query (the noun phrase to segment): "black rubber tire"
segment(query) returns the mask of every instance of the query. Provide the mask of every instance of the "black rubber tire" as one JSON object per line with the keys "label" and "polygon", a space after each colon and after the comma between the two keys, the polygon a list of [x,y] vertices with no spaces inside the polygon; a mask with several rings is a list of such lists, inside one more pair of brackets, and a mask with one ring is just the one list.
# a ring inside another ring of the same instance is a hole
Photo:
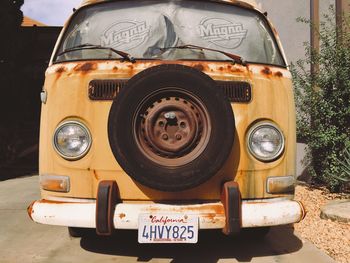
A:
{"label": "black rubber tire", "polygon": [[68,232],[70,237],[76,237],[76,238],[92,236],[96,234],[95,229],[89,228],[72,227],[68,227]]}
{"label": "black rubber tire", "polygon": [[[148,187],[164,191],[180,191],[192,188],[201,184],[216,174],[226,161],[232,149],[234,137],[234,117],[230,103],[221,89],[217,88],[215,81],[205,74],[197,69],[181,65],[168,64],[153,67],[140,72],[128,81],[126,87],[122,89],[113,103],[110,112],[108,123],[108,133],[110,146],[115,157],[121,167],[136,181]],[[133,134],[133,123],[134,115],[141,101],[150,94],[165,87],[176,87],[188,91],[201,101],[209,114],[211,125],[211,133],[205,149],[201,154],[189,163],[176,167],[163,166],[152,161],[140,151]]]}

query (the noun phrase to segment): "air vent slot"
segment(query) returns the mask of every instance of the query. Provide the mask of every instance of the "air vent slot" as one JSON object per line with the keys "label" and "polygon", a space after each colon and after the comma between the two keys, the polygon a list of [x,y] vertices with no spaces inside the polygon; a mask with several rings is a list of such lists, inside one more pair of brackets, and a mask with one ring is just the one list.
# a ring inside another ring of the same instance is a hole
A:
{"label": "air vent slot", "polygon": [[240,81],[216,81],[217,84],[219,88],[222,88],[225,94],[229,99],[231,102],[246,103],[250,102],[251,100],[252,95],[251,86],[249,83]]}
{"label": "air vent slot", "polygon": [[112,79],[110,80],[93,80],[89,83],[89,87],[88,94],[90,99],[93,100],[113,100],[124,86],[126,85],[127,79]]}
{"label": "air vent slot", "polygon": [[[115,98],[122,88],[124,88],[128,80],[129,79],[110,79],[106,80],[92,80],[89,84],[89,88],[88,93],[90,100],[112,100]],[[252,95],[251,86],[249,83],[240,81],[216,81],[218,87],[222,89],[225,94],[231,102],[246,103],[250,102]]]}

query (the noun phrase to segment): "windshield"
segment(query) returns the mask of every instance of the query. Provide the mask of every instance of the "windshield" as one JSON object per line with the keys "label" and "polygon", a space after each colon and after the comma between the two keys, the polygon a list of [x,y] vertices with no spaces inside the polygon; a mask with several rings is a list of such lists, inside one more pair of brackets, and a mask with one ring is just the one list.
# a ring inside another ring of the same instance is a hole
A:
{"label": "windshield", "polygon": [[74,47],[86,44],[112,48],[120,51],[127,52],[136,59],[187,60],[228,60],[227,56],[211,50],[177,49],[167,49],[165,48],[187,45],[195,45],[239,55],[246,61],[250,62],[285,66],[279,50],[269,27],[261,15],[251,10],[227,4],[201,1],[149,1],[118,1],[99,4],[81,9],[70,22],[62,40],[55,58],[55,62],[92,59],[121,59],[117,54],[107,49],[100,49],[86,48],[74,49]]}

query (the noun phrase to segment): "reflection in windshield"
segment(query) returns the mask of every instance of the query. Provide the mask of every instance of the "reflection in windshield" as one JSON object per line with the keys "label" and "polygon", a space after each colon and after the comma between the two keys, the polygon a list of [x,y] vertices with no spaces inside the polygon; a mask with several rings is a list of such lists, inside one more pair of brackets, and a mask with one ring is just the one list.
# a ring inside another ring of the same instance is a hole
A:
{"label": "reflection in windshield", "polygon": [[[110,2],[87,7],[80,10],[71,21],[58,50],[62,55],[56,57],[56,61],[87,59],[110,59],[112,55],[107,56],[105,52],[90,49],[64,53],[64,51],[84,43],[89,43],[127,52],[135,58],[173,60],[182,59],[205,60],[227,60],[227,56],[218,52],[213,52],[204,49],[200,51],[191,49],[169,49],[164,52],[159,52],[162,48],[187,45],[195,45],[228,53],[236,54],[242,57],[247,61],[267,64],[284,65],[283,60],[265,21],[255,12],[231,5],[199,1],[130,1]],[[114,59],[119,57],[114,55]]]}

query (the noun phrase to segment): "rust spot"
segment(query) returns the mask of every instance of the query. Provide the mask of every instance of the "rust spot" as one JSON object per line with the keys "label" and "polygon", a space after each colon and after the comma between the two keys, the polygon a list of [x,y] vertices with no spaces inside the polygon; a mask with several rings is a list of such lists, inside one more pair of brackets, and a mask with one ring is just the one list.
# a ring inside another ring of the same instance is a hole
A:
{"label": "rust spot", "polygon": [[55,77],[54,82],[55,82],[61,77],[61,73],[58,73],[54,75]]}
{"label": "rust spot", "polygon": [[90,72],[88,71],[95,70],[97,68],[97,64],[95,63],[89,62],[85,62],[87,63],[79,64],[76,66],[74,68],[75,71]]}
{"label": "rust spot", "polygon": [[81,203],[79,202],[61,202],[49,200],[43,199],[39,201],[36,202],[43,204],[43,203],[48,204],[68,204],[77,203]]}
{"label": "rust spot", "polygon": [[274,74],[276,77],[283,77],[283,76],[282,72],[278,71]]}
{"label": "rust spot", "polygon": [[216,205],[218,204],[212,205],[209,204],[207,205],[202,206],[199,210],[210,210],[208,211],[212,210],[216,213],[214,214],[224,214],[224,207],[221,205]]}
{"label": "rust spot", "polygon": [[220,71],[223,71],[224,69],[221,65],[219,68]]}
{"label": "rust spot", "polygon": [[206,214],[202,216],[205,217],[212,221],[214,221],[214,220],[216,216],[216,214],[214,213],[208,213],[210,214]]}
{"label": "rust spot", "polygon": [[198,70],[201,71],[203,71],[204,70],[204,66],[200,64],[195,64],[193,67]]}
{"label": "rust spot", "polygon": [[65,66],[62,66],[58,67],[55,71],[56,75],[55,73],[55,81],[57,81],[61,76],[61,74],[67,71],[67,68],[63,67]]}
{"label": "rust spot", "polygon": [[33,206],[35,202],[34,200],[29,206],[28,205],[27,212],[28,214],[31,219],[32,220],[33,220],[32,215],[34,213]]}
{"label": "rust spot", "polygon": [[99,178],[97,173],[96,170],[93,170],[94,177],[97,179]]}
{"label": "rust spot", "polygon": [[118,71],[120,69],[116,66],[114,66],[113,69],[114,71]]}
{"label": "rust spot", "polygon": [[119,218],[122,219],[127,216],[123,213],[121,213],[120,215],[119,213]]}
{"label": "rust spot", "polygon": [[151,207],[147,210],[151,213],[155,213],[161,211],[161,209],[156,207]]}
{"label": "rust spot", "polygon": [[[224,207],[220,204],[203,204],[200,206],[188,206],[172,207],[169,211],[177,212],[179,213],[194,212],[194,211],[204,215],[212,214],[213,215],[223,215],[224,213]],[[158,207],[151,207],[146,210],[151,213],[156,213],[160,211],[162,211],[162,209]]]}
{"label": "rust spot", "polygon": [[278,33],[276,29],[274,28],[276,27],[272,27],[272,30],[274,34],[278,37]]}
{"label": "rust spot", "polygon": [[233,67],[235,68],[231,68],[231,72],[239,73],[243,73],[243,70],[237,67]]}
{"label": "rust spot", "polygon": [[263,74],[267,75],[271,75],[272,73],[270,69],[271,68],[265,67],[264,68],[261,72]]}
{"label": "rust spot", "polygon": [[216,204],[209,204],[207,205],[202,205],[198,207],[187,207],[180,209],[179,213],[180,212],[193,211],[200,211],[204,212],[213,211],[216,215],[219,214],[224,214],[224,207],[222,205]]}
{"label": "rust spot", "polygon": [[306,216],[306,215],[308,212],[304,206],[302,202],[298,201],[295,201],[299,203],[301,210],[301,216],[299,222],[303,220]]}
{"label": "rust spot", "polygon": [[62,73],[66,71],[66,68],[63,66],[60,67],[56,69],[56,73]]}

